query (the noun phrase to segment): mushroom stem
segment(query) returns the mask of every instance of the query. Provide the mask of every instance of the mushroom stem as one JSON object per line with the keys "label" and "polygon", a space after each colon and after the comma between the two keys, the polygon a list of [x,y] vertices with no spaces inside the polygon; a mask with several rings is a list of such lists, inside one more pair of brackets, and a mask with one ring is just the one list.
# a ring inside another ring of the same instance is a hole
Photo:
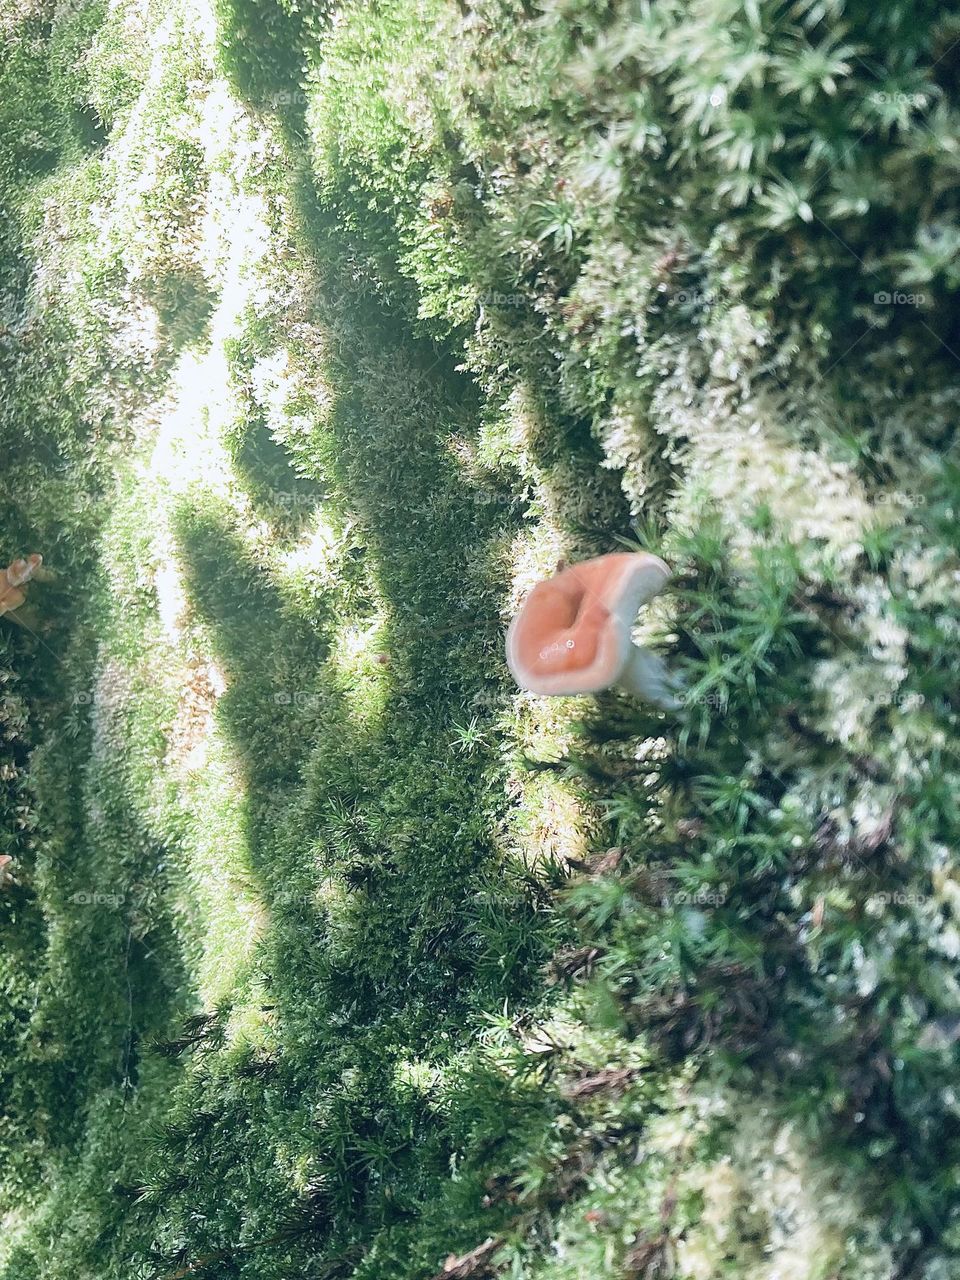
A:
{"label": "mushroom stem", "polygon": [[647,649],[634,644],[627,662],[617,682],[618,686],[628,693],[635,695],[665,710],[678,710],[683,702],[677,695],[678,682],[662,658]]}

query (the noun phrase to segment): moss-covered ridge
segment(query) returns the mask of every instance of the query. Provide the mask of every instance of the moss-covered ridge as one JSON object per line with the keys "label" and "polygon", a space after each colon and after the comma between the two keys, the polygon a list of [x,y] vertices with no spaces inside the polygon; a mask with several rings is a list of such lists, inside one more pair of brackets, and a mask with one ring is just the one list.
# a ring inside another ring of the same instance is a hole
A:
{"label": "moss-covered ridge", "polygon": [[[121,5],[16,14],[7,56],[12,122],[26,91],[42,106],[35,138],[5,124],[19,314],[42,327],[38,359],[19,341],[6,395],[12,443],[38,405],[51,442],[76,461],[64,474],[26,446],[9,537],[61,555],[62,615],[50,636],[11,635],[11,674],[26,686],[18,761],[35,799],[17,844],[19,893],[4,900],[4,1070],[11,1117],[3,1130],[4,1276],[433,1276],[451,1251],[510,1275],[942,1279],[955,1268],[955,669],[957,494],[949,407],[955,392],[954,13],[921,6],[711,4],[646,8],[353,5],[336,14],[251,3],[179,15]],[[677,569],[651,630],[688,684],[682,716],[668,719],[613,697],[552,703],[516,693],[503,666],[500,629],[525,588],[560,560],[610,549],[651,545]]]}

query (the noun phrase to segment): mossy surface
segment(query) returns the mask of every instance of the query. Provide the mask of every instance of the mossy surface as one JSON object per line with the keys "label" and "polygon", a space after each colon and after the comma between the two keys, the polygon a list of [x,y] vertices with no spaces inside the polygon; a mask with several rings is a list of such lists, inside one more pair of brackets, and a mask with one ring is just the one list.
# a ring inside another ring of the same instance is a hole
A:
{"label": "mossy surface", "polygon": [[[934,4],[729,0],[643,5],[392,0],[339,7],[247,0],[193,6],[0,0],[0,489],[8,557],[39,549],[56,577],[33,588],[23,627],[0,619],[0,806],[15,882],[0,891],[0,1280],[429,1279],[441,1273],[551,1280],[674,1276],[700,1280],[950,1280],[960,1265],[957,1104],[958,564],[956,78],[960,12]],[[668,716],[616,695],[552,701],[517,692],[503,662],[503,628],[526,588],[560,562],[627,547],[655,549],[676,571],[642,630],[686,682],[683,710]]]}

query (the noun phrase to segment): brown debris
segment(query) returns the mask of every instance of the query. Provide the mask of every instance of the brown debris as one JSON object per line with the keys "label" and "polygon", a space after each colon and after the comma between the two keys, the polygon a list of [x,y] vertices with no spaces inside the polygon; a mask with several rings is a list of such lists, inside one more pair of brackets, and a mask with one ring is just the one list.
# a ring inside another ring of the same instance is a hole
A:
{"label": "brown debris", "polygon": [[491,1257],[503,1243],[502,1238],[489,1237],[482,1244],[466,1254],[458,1256],[454,1254],[448,1256],[441,1271],[432,1280],[467,1280],[492,1274]]}
{"label": "brown debris", "polygon": [[625,850],[621,847],[614,847],[609,849],[603,854],[589,860],[592,875],[598,876],[611,874],[617,870],[624,856]]}
{"label": "brown debris", "polygon": [[484,1208],[489,1208],[496,1204],[503,1203],[515,1204],[519,1198],[519,1193],[515,1186],[513,1177],[508,1174],[496,1174],[486,1179],[484,1186],[486,1193],[482,1199],[481,1203]]}
{"label": "brown debris", "polygon": [[676,824],[677,835],[684,839],[693,839],[699,837],[705,830],[705,823],[699,819],[679,819]]}
{"label": "brown debris", "polygon": [[846,863],[851,857],[861,859],[870,857],[884,849],[891,842],[897,806],[892,802],[884,811],[871,827],[847,840],[841,841],[841,833],[837,822],[828,815],[821,820],[814,834],[814,846],[821,859],[828,857]]}
{"label": "brown debris", "polygon": [[660,1222],[663,1227],[668,1227],[674,1216],[678,1201],[676,1186],[676,1179],[674,1178],[668,1187],[660,1207]]}
{"label": "brown debris", "polygon": [[615,1096],[621,1094],[637,1076],[636,1069],[620,1068],[622,1069],[610,1068],[591,1075],[583,1076],[564,1085],[562,1089],[563,1095],[569,1100],[577,1102],[592,1098],[604,1092]]}
{"label": "brown debris", "polygon": [[554,1183],[551,1190],[544,1199],[544,1203],[565,1203],[583,1191],[589,1174],[596,1162],[597,1154],[590,1143],[584,1140],[572,1146],[556,1166]]}
{"label": "brown debris", "polygon": [[428,209],[431,220],[442,220],[448,218],[454,207],[454,197],[452,193],[444,190],[429,200]]}
{"label": "brown debris", "polygon": [[571,858],[567,859],[569,865],[575,870],[590,876],[599,876],[612,874],[618,869],[626,851],[621,847],[613,847],[602,853],[591,855],[585,860]]}
{"label": "brown debris", "polygon": [[605,954],[603,948],[591,946],[568,948],[559,951],[550,962],[550,970],[555,977],[562,980],[567,980],[577,977],[589,977],[593,970],[597,961]]}
{"label": "brown debris", "polygon": [[665,1233],[655,1237],[638,1236],[624,1258],[624,1273],[633,1280],[667,1280],[674,1272],[672,1251],[669,1236]]}
{"label": "brown debris", "polygon": [[835,820],[829,816],[825,816],[820,822],[814,834],[814,842],[817,852],[822,855],[832,853],[835,849],[840,830]]}
{"label": "brown debris", "polygon": [[857,839],[855,845],[856,851],[861,854],[868,855],[875,853],[889,843],[892,834],[895,811],[891,804],[884,812],[875,826]]}
{"label": "brown debris", "polygon": [[686,261],[686,257],[683,253],[680,243],[667,249],[655,263],[654,270],[658,277],[665,278],[673,273]]}
{"label": "brown debris", "polygon": [[214,663],[194,658],[183,671],[179,702],[176,714],[168,733],[168,745],[167,762],[184,775],[204,765],[203,747],[213,727],[216,703],[225,689],[225,683],[219,670]]}

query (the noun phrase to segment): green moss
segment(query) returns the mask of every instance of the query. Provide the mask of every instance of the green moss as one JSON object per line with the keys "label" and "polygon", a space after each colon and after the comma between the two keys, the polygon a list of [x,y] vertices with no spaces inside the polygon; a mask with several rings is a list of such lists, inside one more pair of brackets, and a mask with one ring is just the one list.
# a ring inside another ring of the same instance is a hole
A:
{"label": "green moss", "polygon": [[[956,842],[957,469],[951,460],[956,305],[954,16],[926,3],[775,6],[720,0],[646,7],[397,1],[340,9],[245,3],[173,14],[121,3],[4,12],[0,124],[3,522],[11,553],[39,548],[59,577],[33,591],[38,628],[0,633],[4,842],[19,883],[1,893],[0,1067],[3,1280],[131,1275],[428,1277],[490,1238],[493,1269],[520,1277],[651,1275],[941,1280],[956,1263]],[[665,554],[676,576],[643,625],[685,682],[684,708],[672,718],[616,696],[547,702],[515,691],[503,663],[502,627],[524,589],[558,562],[627,545]]]}

